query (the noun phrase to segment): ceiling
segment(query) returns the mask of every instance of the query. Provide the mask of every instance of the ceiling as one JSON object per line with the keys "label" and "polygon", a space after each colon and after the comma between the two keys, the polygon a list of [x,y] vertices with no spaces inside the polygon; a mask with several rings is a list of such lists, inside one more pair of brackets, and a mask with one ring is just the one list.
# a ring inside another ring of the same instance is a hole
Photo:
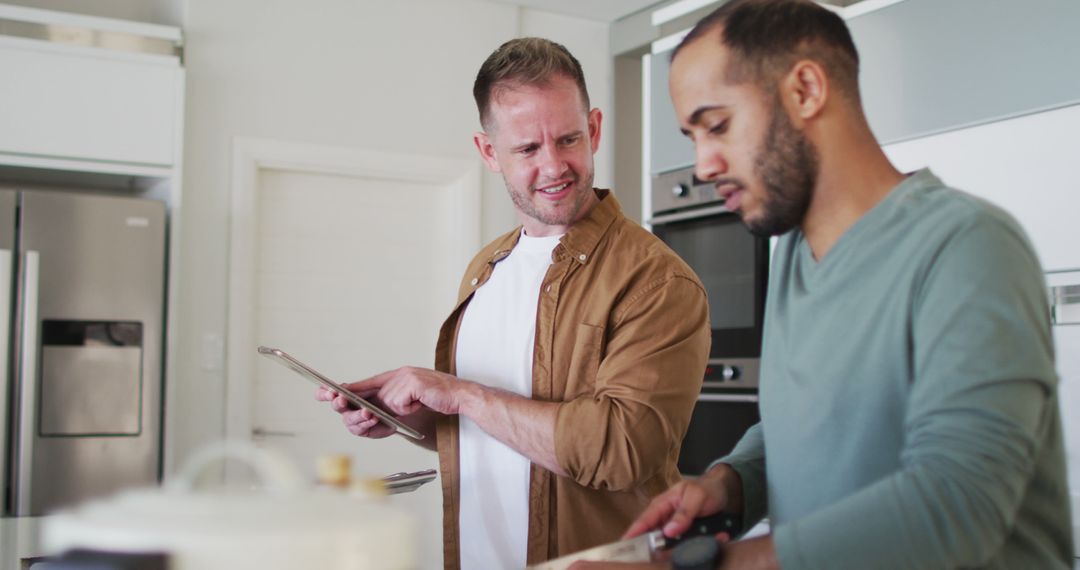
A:
{"label": "ceiling", "polygon": [[[656,7],[670,3],[665,0],[494,0],[496,1],[556,13],[609,23],[634,13],[650,7]],[[818,0],[820,3],[843,7],[858,3],[864,0]]]}
{"label": "ceiling", "polygon": [[662,4],[664,0],[496,0],[503,2],[545,11],[605,22],[609,23],[653,5]]}

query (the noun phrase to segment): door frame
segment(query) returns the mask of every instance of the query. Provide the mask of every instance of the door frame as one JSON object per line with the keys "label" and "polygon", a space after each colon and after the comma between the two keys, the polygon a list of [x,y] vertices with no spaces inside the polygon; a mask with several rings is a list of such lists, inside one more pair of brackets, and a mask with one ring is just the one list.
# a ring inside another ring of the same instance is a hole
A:
{"label": "door frame", "polygon": [[453,195],[452,206],[447,212],[451,230],[459,238],[455,250],[458,266],[464,267],[481,245],[481,174],[479,161],[394,153],[350,147],[311,144],[259,138],[237,137],[233,141],[229,253],[229,276],[225,392],[225,435],[227,439],[245,441],[251,439],[254,360],[256,356],[254,334],[255,302],[255,263],[257,251],[257,212],[260,171],[270,170],[367,178],[441,186]]}

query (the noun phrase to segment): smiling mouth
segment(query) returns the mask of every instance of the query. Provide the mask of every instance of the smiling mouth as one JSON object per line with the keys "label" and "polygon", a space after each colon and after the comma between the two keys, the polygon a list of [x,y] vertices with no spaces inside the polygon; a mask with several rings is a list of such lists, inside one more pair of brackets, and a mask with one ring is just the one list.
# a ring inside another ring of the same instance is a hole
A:
{"label": "smiling mouth", "polygon": [[542,193],[549,194],[556,194],[562,191],[567,188],[570,184],[570,182],[566,182],[555,186],[552,186],[547,188],[537,189],[537,191]]}

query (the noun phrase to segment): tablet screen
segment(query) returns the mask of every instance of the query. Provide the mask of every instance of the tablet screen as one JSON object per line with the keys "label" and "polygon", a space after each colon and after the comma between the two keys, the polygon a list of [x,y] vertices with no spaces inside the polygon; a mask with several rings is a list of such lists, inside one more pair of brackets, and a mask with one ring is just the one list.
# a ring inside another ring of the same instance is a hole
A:
{"label": "tablet screen", "polygon": [[398,433],[418,440],[424,439],[424,435],[400,421],[392,415],[343,387],[280,349],[261,346],[257,350],[261,354],[287,367],[303,377],[342,396],[359,408],[367,409],[382,422],[395,428]]}

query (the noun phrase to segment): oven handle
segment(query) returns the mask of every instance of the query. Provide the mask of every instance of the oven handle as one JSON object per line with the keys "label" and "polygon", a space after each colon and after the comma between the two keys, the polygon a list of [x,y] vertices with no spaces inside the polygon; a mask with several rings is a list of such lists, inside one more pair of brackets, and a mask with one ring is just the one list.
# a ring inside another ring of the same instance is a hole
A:
{"label": "oven handle", "polygon": [[718,214],[728,213],[732,212],[722,204],[721,205],[670,214],[661,215],[652,217],[648,222],[652,225],[656,225],[698,218]]}
{"label": "oven handle", "polygon": [[755,394],[707,394],[703,393],[698,395],[698,401],[711,402],[727,402],[750,403],[759,403],[759,396]]}

